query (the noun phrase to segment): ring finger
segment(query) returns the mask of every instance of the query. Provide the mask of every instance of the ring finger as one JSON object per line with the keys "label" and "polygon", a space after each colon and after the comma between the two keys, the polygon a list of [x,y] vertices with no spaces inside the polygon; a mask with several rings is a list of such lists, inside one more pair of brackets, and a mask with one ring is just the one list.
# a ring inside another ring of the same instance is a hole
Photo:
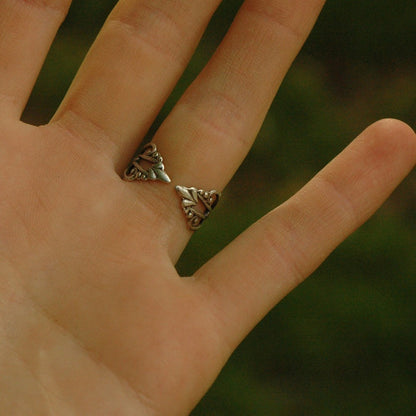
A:
{"label": "ring finger", "polygon": [[52,121],[80,138],[89,140],[100,146],[104,144],[105,148],[119,168],[127,163],[185,68],[204,29],[220,0],[122,0],[118,2],[90,50],[73,83]]}

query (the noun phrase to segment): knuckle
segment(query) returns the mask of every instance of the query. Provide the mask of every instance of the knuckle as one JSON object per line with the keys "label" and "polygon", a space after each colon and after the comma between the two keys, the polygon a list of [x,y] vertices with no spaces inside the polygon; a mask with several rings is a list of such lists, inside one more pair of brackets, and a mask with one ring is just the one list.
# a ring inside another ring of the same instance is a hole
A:
{"label": "knuckle", "polygon": [[47,12],[60,15],[63,17],[65,17],[67,13],[70,6],[71,2],[70,0],[19,0],[23,5],[36,8],[41,9]]}
{"label": "knuckle", "polygon": [[144,4],[134,12],[121,10],[113,13],[109,18],[108,25],[116,30],[121,30],[127,37],[128,41],[137,43],[138,41],[142,46],[144,45],[174,62],[177,62],[183,65],[188,63],[183,51],[183,40],[185,36],[181,27],[173,15],[157,7]]}

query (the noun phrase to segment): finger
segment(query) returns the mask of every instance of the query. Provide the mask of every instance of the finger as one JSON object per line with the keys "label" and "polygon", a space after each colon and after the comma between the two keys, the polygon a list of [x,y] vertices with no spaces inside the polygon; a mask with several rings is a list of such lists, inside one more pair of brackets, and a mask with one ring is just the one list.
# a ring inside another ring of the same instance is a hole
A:
{"label": "finger", "polygon": [[365,130],[359,137],[291,199],[266,216],[244,233],[196,273],[198,287],[210,298],[212,310],[220,323],[221,333],[230,345],[234,347],[271,308],[318,267],[336,246],[372,215],[416,163],[416,135],[409,127],[400,122],[392,120],[383,120]]}
{"label": "finger", "polygon": [[[214,189],[221,190],[230,179],[250,148],[260,128],[269,107],[287,71],[308,35],[323,5],[323,0],[305,1],[301,0],[246,0],[239,12],[225,39],[208,65],[191,86],[158,131],[154,139],[164,157],[167,171],[178,185],[191,186],[208,190]],[[180,210],[172,210],[174,217],[169,250],[174,261],[188,240],[189,236]],[[168,206],[176,206],[176,195],[172,192]]]}
{"label": "finger", "polygon": [[211,16],[220,0],[122,0],[117,5],[109,17],[75,79],[73,84],[53,120],[77,135],[99,143],[103,142],[118,166],[124,168],[130,158],[185,68]]}
{"label": "finger", "polygon": [[29,1],[1,0],[0,5],[0,99],[3,103],[0,107],[3,112],[7,111],[12,116],[20,117],[38,75],[47,53],[57,31],[67,12],[71,2],[70,0],[33,0]]}

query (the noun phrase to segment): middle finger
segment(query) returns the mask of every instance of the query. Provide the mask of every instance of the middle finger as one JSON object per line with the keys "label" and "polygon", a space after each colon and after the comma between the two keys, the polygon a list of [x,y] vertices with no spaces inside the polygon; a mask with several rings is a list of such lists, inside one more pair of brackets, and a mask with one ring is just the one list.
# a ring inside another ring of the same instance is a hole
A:
{"label": "middle finger", "polygon": [[[174,108],[154,137],[154,141],[162,151],[168,172],[175,184],[191,187],[222,190],[246,155],[255,138],[279,86],[310,31],[323,5],[325,0],[246,0],[241,8],[222,43],[208,64]],[[190,237],[174,191],[169,191],[167,206],[172,207],[167,214],[173,225],[169,232],[168,251],[175,261]],[[163,195],[157,188],[156,193]]]}

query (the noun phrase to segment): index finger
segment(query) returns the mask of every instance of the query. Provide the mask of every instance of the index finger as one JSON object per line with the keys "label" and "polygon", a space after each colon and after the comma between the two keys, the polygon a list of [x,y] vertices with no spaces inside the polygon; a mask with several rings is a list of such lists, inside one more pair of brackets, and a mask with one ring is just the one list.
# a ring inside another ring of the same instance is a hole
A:
{"label": "index finger", "polygon": [[299,284],[322,263],[335,247],[371,216],[416,164],[416,135],[409,126],[395,120],[382,120],[366,129],[361,135],[301,190],[285,203],[261,219],[198,271],[196,282],[209,300],[213,313],[220,323],[219,330],[229,346],[234,348],[270,309]]}

